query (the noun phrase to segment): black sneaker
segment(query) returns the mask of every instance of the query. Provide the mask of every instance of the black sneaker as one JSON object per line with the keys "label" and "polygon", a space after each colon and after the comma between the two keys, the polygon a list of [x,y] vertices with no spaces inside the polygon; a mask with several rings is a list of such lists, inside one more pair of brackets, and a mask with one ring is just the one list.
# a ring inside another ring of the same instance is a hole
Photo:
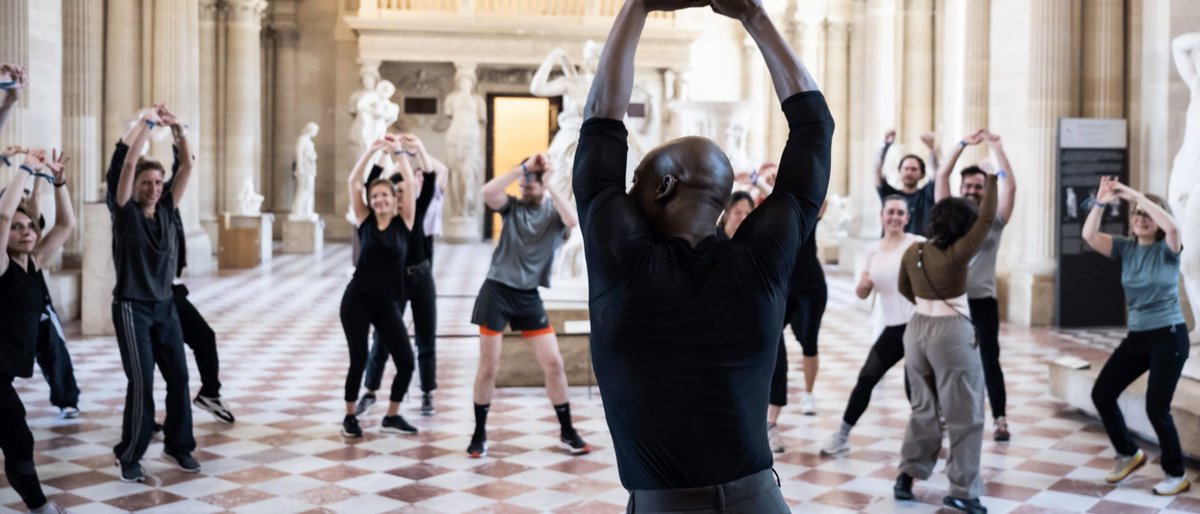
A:
{"label": "black sneaker", "polygon": [[967,499],[949,496],[943,497],[943,505],[964,512],[972,514],[987,514],[987,509],[981,503],[978,498],[971,499]]}
{"label": "black sneaker", "polygon": [[143,482],[145,479],[145,474],[143,469],[138,462],[130,463],[122,462],[118,460],[116,464],[120,469],[120,480],[128,483]]}
{"label": "black sneaker", "polygon": [[392,434],[418,434],[418,429],[409,423],[399,414],[394,416],[385,416],[381,423],[380,432]]}
{"label": "black sneaker", "polygon": [[166,459],[176,464],[180,470],[186,473],[198,473],[201,468],[200,463],[189,454],[175,454],[164,452],[163,454]]}
{"label": "black sneaker", "polygon": [[897,478],[893,490],[895,499],[902,500],[910,500],[914,499],[914,495],[912,491],[913,485],[913,477],[905,473],[901,473]]}
{"label": "black sneaker", "polygon": [[569,434],[563,434],[560,438],[560,446],[564,449],[575,455],[580,455],[590,453],[591,449],[589,445],[582,439],[576,431],[573,431]]}
{"label": "black sneaker", "polygon": [[355,411],[356,415],[362,415],[368,411],[376,402],[376,397],[374,393],[365,393],[359,400],[356,405]]}
{"label": "black sneaker", "polygon": [[235,419],[232,413],[219,397],[209,397],[197,395],[193,402],[195,406],[210,413],[221,422],[229,424],[234,423]]}
{"label": "black sneaker", "polygon": [[437,412],[433,405],[431,393],[427,392],[423,394],[421,407],[420,408],[420,414],[424,416],[430,416]]}
{"label": "black sneaker", "polygon": [[363,436],[363,432],[356,417],[352,415],[346,415],[343,421],[342,431],[342,435],[346,437],[355,438]]}
{"label": "black sneaker", "polygon": [[485,434],[477,433],[473,435],[473,436],[467,450],[469,458],[481,458],[487,456],[487,448],[488,448],[486,436]]}

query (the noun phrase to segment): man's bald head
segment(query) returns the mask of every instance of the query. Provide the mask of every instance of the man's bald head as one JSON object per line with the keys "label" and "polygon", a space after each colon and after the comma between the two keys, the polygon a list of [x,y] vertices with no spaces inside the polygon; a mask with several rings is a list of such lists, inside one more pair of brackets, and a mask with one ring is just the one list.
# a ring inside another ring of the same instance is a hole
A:
{"label": "man's bald head", "polygon": [[650,151],[643,159],[635,171],[634,184],[629,193],[657,233],[669,237],[681,237],[694,243],[714,233],[714,226],[732,191],[733,171],[727,156],[713,141],[702,137],[684,137],[664,144]]}

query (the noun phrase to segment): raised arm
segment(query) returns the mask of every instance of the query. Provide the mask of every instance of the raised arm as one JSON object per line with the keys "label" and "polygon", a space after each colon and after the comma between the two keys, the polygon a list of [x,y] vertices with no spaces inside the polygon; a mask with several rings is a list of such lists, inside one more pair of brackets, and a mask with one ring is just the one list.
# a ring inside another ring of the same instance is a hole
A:
{"label": "raised arm", "polygon": [[364,186],[363,177],[367,166],[371,164],[375,159],[376,154],[387,146],[387,140],[380,139],[373,142],[369,148],[359,157],[348,178],[348,191],[350,204],[355,220],[355,225],[361,225],[369,214],[369,207],[363,197]]}
{"label": "raised arm", "polygon": [[999,189],[998,196],[997,216],[1006,224],[1010,221],[1015,205],[1015,195],[1017,186],[1013,170],[1002,145],[1000,136],[995,134],[987,133],[984,138],[990,148],[999,168],[997,175]]}
{"label": "raised arm", "polygon": [[740,21],[759,49],[767,65],[778,99],[785,100],[798,93],[819,90],[816,82],[792,50],[786,39],[780,34],[770,19],[760,0],[712,0],[712,8],[717,12]]}
{"label": "raised arm", "polygon": [[977,144],[983,141],[986,132],[983,128],[968,134],[945,155],[945,160],[937,170],[935,177],[935,202],[940,201],[951,196],[950,185],[950,176],[960,157],[963,151],[967,146]]}
{"label": "raised arm", "polygon": [[875,181],[875,186],[877,189],[883,186],[884,182],[883,166],[889,149],[895,140],[896,134],[896,129],[888,129],[884,135],[884,140],[882,148],[876,156],[873,165]]}
{"label": "raised arm", "polygon": [[928,166],[936,170],[940,167],[940,153],[939,153],[936,141],[936,136],[934,132],[928,132],[921,135],[921,140],[926,146],[928,150]]}
{"label": "raised arm", "polygon": [[482,189],[482,194],[486,205],[493,210],[499,210],[508,202],[508,196],[505,191],[509,185],[521,178],[524,174],[527,167],[527,163],[531,158],[505,173],[494,177],[485,184]]}
{"label": "raised arm", "polygon": [[131,198],[134,186],[136,164],[148,138],[150,129],[162,122],[154,112],[148,111],[143,113],[138,124],[146,126],[144,130],[131,130],[130,132],[133,136],[133,140],[129,143],[117,182],[114,200],[116,207],[124,207]]}
{"label": "raised arm", "polygon": [[986,178],[984,196],[979,206],[976,220],[968,231],[948,248],[947,252],[955,262],[966,262],[975,255],[979,247],[985,239],[995,219],[997,204],[997,183],[996,176],[989,173]]}
{"label": "raised arm", "polygon": [[574,73],[574,69],[568,69],[569,64],[566,53],[563,49],[555,47],[546,57],[535,72],[530,84],[530,93],[536,96],[548,97],[561,96],[567,92],[562,79],[549,80],[550,74],[557,65],[561,65],[565,75],[570,75]]}
{"label": "raised arm", "polygon": [[1114,191],[1119,198],[1130,203],[1131,208],[1135,206],[1147,214],[1165,234],[1164,241],[1173,253],[1179,253],[1182,249],[1178,228],[1173,216],[1162,207],[1139,192],[1115,180]]}
{"label": "raised arm", "polygon": [[2,130],[8,119],[20,96],[20,91],[26,86],[26,74],[23,67],[12,64],[0,64],[0,75],[7,75],[9,84],[3,89],[4,93],[3,100],[0,100],[0,128]]}
{"label": "raised arm", "polygon": [[174,141],[174,149],[175,161],[173,165],[174,170],[171,179],[171,192],[174,205],[178,206],[186,192],[194,166],[194,162],[185,130],[179,119],[164,106],[160,105],[156,108],[158,114],[164,123],[170,127]]}
{"label": "raised arm", "polygon": [[[550,195],[554,207],[566,228],[570,229],[578,225],[578,217],[574,202],[567,200],[554,187],[546,187],[546,192]],[[552,173],[556,172],[546,154],[540,154],[532,160],[531,172],[542,171],[543,173],[542,177],[543,183],[547,183]]]}
{"label": "raised arm", "polygon": [[53,151],[52,160],[46,163],[46,167],[51,171],[54,180],[56,213],[54,226],[43,235],[35,250],[35,256],[39,264],[47,262],[53,254],[65,244],[75,223],[75,216],[65,177],[64,166],[70,159],[66,155]]}
{"label": "raised arm", "polygon": [[[403,155],[395,160],[397,172],[401,175],[402,179],[398,186],[400,191],[399,214],[407,227],[411,230],[415,219],[417,190],[414,186],[415,182],[413,169],[408,158]],[[403,148],[403,142],[400,137],[390,139],[390,147],[394,152],[399,151]]]}
{"label": "raised arm", "polygon": [[[26,185],[33,175],[22,170],[11,173],[12,177],[0,196],[0,241],[8,241],[15,212],[21,201]],[[27,154],[23,165],[35,170],[41,166],[41,160],[35,155]],[[9,260],[8,251],[0,252],[0,274],[7,271]],[[32,221],[36,223],[37,219]]]}
{"label": "raised arm", "polygon": [[1200,78],[1198,78],[1194,57],[1196,51],[1200,50],[1200,33],[1188,33],[1175,38],[1172,43],[1173,54],[1177,70],[1183,80],[1195,94],[1200,93]]}
{"label": "raised arm", "polygon": [[1116,198],[1115,189],[1116,181],[1113,177],[1102,177],[1095,199],[1082,228],[1081,236],[1088,245],[1105,257],[1111,257],[1113,245],[1113,237],[1099,230],[1105,210]]}

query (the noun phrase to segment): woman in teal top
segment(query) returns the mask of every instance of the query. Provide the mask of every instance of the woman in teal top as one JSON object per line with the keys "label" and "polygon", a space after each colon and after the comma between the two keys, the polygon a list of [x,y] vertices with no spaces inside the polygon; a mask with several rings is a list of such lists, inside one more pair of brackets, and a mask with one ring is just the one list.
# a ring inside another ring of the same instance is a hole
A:
{"label": "woman in teal top", "polygon": [[[1188,335],[1177,292],[1181,244],[1176,224],[1162,199],[1153,195],[1144,195],[1120,183],[1114,177],[1104,177],[1082,231],[1083,239],[1099,253],[1121,263],[1121,279],[1127,303],[1129,333],[1102,368],[1092,392],[1093,401],[1117,453],[1114,469],[1105,477],[1109,483],[1120,482],[1147,462],[1147,457],[1136,445],[1126,426],[1117,402],[1119,394],[1141,375],[1149,371],[1146,399],[1146,412],[1162,448],[1161,464],[1167,478],[1153,487],[1154,494],[1175,495],[1188,490],[1191,485],[1186,478],[1180,441],[1170,411],[1170,405],[1189,351]],[[1130,221],[1133,237],[1112,236],[1098,231],[1105,209],[1119,198],[1131,203]]]}

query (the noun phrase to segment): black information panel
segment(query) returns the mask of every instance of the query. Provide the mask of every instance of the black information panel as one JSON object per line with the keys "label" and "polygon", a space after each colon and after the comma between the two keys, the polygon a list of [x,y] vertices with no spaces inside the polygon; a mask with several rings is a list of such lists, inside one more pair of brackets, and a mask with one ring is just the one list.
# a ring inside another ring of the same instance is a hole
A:
{"label": "black information panel", "polygon": [[[1125,325],[1124,297],[1120,282],[1120,264],[1093,251],[1081,237],[1083,224],[1089,212],[1084,202],[1094,195],[1102,176],[1116,176],[1123,184],[1128,184],[1127,127],[1125,119],[1093,119],[1061,118],[1059,122],[1057,167],[1058,265],[1056,284],[1057,311],[1056,318],[1059,327],[1075,328]],[[1126,234],[1128,205],[1120,202],[1105,210],[1100,230],[1110,234]]]}

